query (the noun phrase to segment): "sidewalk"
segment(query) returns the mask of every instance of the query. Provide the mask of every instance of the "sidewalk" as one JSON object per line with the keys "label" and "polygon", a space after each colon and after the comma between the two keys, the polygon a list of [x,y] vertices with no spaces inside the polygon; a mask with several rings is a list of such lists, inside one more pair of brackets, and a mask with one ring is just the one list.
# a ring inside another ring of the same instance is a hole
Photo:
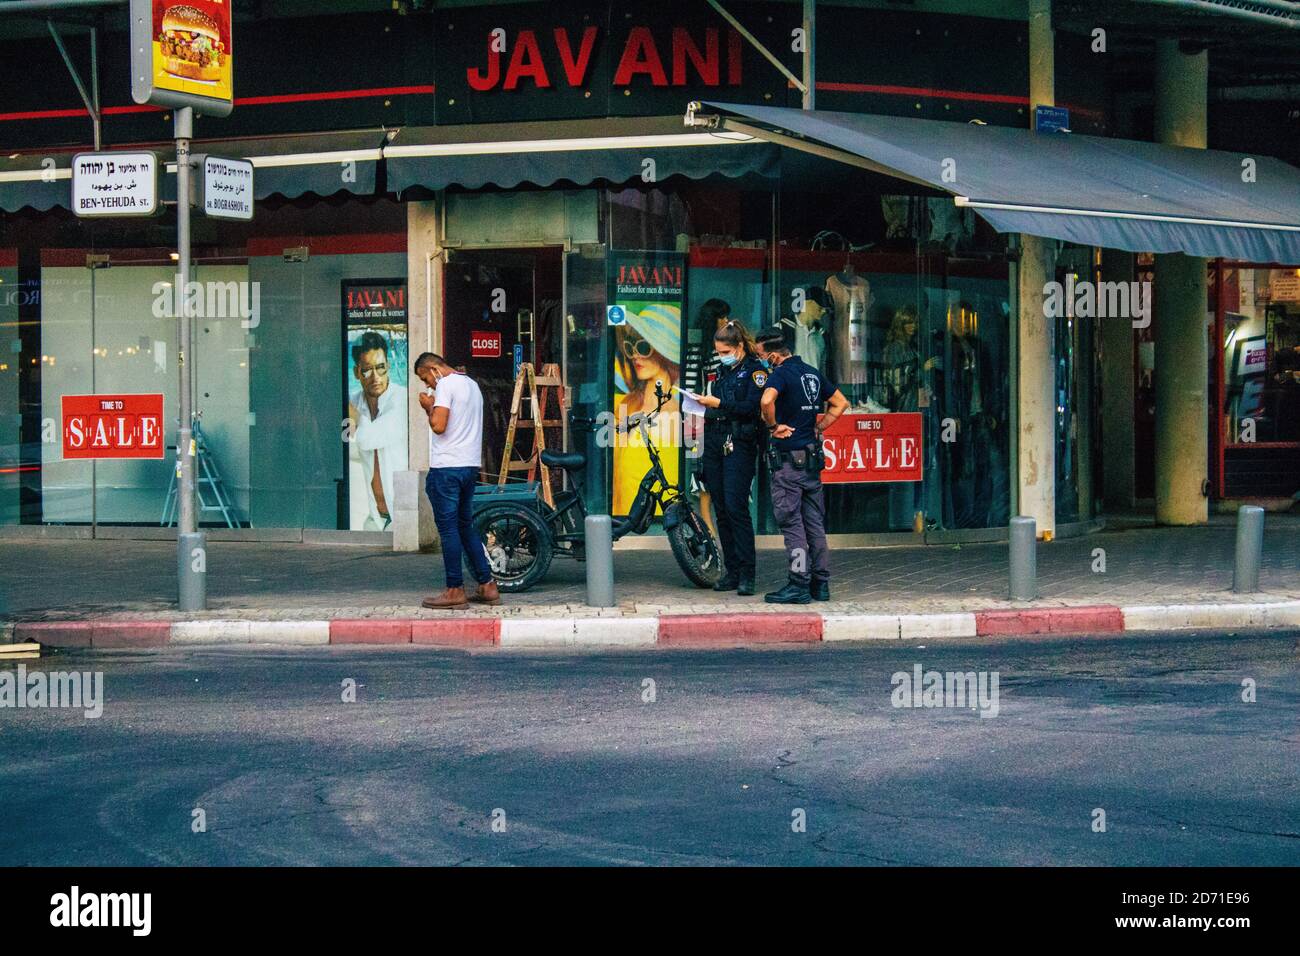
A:
{"label": "sidewalk", "polygon": [[208,553],[208,611],[185,614],[175,611],[174,543],[144,541],[0,541],[1,618],[20,623],[15,634],[65,636],[65,643],[90,644],[92,624],[115,627],[99,642],[158,644],[171,640],[326,642],[420,642],[419,634],[436,643],[549,643],[586,643],[644,644],[707,640],[725,630],[735,642],[907,636],[911,633],[956,636],[1002,633],[1088,633],[1187,626],[1300,626],[1300,516],[1269,515],[1266,525],[1261,593],[1245,596],[1231,593],[1234,523],[1223,517],[1200,529],[1138,528],[1040,544],[1038,554],[1039,601],[1008,602],[1006,544],[842,549],[832,554],[832,601],[795,608],[763,604],[760,591],[784,580],[783,552],[761,551],[758,595],[748,598],[693,588],[665,551],[619,551],[615,557],[617,608],[586,608],[584,565],[557,558],[543,584],[525,594],[505,596],[502,606],[449,613],[421,609],[420,599],[440,589],[441,561],[437,554],[401,554],[369,547],[213,542]]}

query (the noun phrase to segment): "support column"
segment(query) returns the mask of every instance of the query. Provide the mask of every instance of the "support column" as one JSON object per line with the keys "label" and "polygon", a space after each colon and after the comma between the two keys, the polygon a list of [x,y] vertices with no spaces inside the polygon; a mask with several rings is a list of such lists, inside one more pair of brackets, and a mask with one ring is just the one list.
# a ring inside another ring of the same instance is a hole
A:
{"label": "support column", "polygon": [[[1017,448],[1018,514],[1035,519],[1038,535],[1049,540],[1055,535],[1055,403],[1054,321],[1044,314],[1044,285],[1055,279],[1055,241],[1023,234],[1020,238],[1020,259],[1016,270],[1018,299],[1017,366],[1018,385]],[[1030,124],[1034,105],[1054,105],[1054,34],[1051,18],[1051,0],[1029,0]]]}
{"label": "support column", "polygon": [[[1101,338],[1101,440],[1097,445],[1102,456],[1103,482],[1102,496],[1106,509],[1128,511],[1133,507],[1135,498],[1135,349],[1132,322],[1113,317],[1097,322]],[[1131,283],[1134,273],[1134,255],[1128,252],[1107,249],[1102,252],[1101,281]]]}
{"label": "support column", "polygon": [[[1173,253],[1155,256],[1155,498],[1157,523],[1173,525],[1203,524],[1208,521],[1208,426],[1207,262],[1202,258]],[[1155,88],[1155,135],[1158,142],[1193,148],[1207,147],[1208,52],[1185,53],[1177,40],[1157,40]]]}
{"label": "support column", "polygon": [[[440,241],[441,201],[406,202],[408,221],[407,260],[408,324],[409,361],[413,367],[416,358],[424,351],[439,352],[441,343],[441,312],[442,264]],[[410,377],[408,419],[408,452],[409,470],[394,475],[393,544],[395,551],[416,551],[437,545],[437,534],[431,506],[423,489],[428,467],[429,437],[428,419],[417,397],[423,386],[408,369]]]}

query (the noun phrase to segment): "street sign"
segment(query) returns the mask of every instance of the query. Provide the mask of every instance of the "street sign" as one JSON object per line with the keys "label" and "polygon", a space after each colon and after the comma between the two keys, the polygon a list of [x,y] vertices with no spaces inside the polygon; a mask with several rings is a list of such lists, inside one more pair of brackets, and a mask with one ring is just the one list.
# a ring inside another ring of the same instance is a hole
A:
{"label": "street sign", "polygon": [[231,24],[231,3],[226,0],[189,0],[181,5],[165,0],[130,0],[132,96],[137,103],[169,107],[191,107],[203,115],[227,116],[233,108],[233,44]]}
{"label": "street sign", "polygon": [[1069,132],[1070,122],[1068,109],[1063,107],[1037,105],[1035,109],[1034,128],[1036,132],[1048,133],[1064,131]]}
{"label": "street sign", "polygon": [[113,395],[62,395],[63,439],[63,456],[65,460],[80,459],[162,459],[164,455],[163,394],[117,394]]}
{"label": "street sign", "polygon": [[161,213],[159,197],[159,163],[157,155],[151,152],[111,152],[81,153],[74,156],[72,163],[72,197],[74,214],[80,217],[145,217]]}
{"label": "street sign", "polygon": [[194,158],[195,169],[199,171],[199,205],[206,216],[221,219],[252,221],[254,214],[254,168],[251,161],[208,155],[196,156]]}
{"label": "street sign", "polygon": [[607,306],[607,323],[611,326],[623,326],[626,322],[626,310],[621,306],[616,304]]}

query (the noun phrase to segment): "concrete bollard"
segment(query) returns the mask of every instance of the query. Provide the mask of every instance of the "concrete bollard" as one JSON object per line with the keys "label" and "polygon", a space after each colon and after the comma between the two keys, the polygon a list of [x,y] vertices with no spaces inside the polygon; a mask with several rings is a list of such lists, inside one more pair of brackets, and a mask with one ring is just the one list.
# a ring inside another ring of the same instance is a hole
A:
{"label": "concrete bollard", "polygon": [[1010,585],[1009,592],[1011,600],[1031,601],[1037,599],[1036,574],[1036,523],[1033,518],[1021,516],[1011,518],[1009,526],[1009,569]]}
{"label": "concrete bollard", "polygon": [[587,605],[593,607],[615,607],[612,544],[612,521],[609,515],[587,515],[584,524],[586,576],[587,584]]}
{"label": "concrete bollard", "polygon": [[1246,505],[1239,507],[1236,534],[1233,591],[1237,593],[1252,593],[1259,591],[1259,577],[1262,558],[1264,519],[1264,508],[1257,506]]}

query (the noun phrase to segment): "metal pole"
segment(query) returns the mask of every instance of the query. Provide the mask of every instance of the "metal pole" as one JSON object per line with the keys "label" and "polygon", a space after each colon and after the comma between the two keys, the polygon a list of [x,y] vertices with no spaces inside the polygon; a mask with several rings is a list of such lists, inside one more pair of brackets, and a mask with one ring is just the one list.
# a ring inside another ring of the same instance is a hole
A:
{"label": "metal pole", "polygon": [[803,18],[804,42],[802,78],[804,87],[802,94],[802,109],[807,110],[815,110],[815,30],[816,0],[803,0]]}
{"label": "metal pole", "polygon": [[614,588],[612,546],[612,518],[607,515],[588,515],[584,520],[586,573],[587,581],[587,605],[594,607],[611,607],[616,605]]}
{"label": "metal pole", "polygon": [[1036,576],[1036,522],[1032,517],[1017,516],[1010,519],[1009,532],[1009,542],[1010,600],[1029,601],[1037,599]]}
{"label": "metal pole", "polygon": [[195,451],[192,427],[192,320],[189,307],[188,285],[190,274],[191,159],[190,151],[193,123],[193,108],[184,107],[174,110],[177,172],[177,223],[178,273],[175,278],[175,301],[179,303],[179,406],[178,451],[179,464],[178,497],[178,605],[180,610],[203,610],[206,605],[206,551],[204,535],[198,531],[195,501]]}
{"label": "metal pole", "polygon": [[1236,535],[1233,591],[1237,593],[1252,593],[1259,591],[1259,579],[1262,555],[1264,520],[1264,508],[1257,506],[1246,505],[1239,508]]}
{"label": "metal pole", "polygon": [[98,74],[98,30],[97,26],[91,26],[90,33],[91,85],[93,129],[95,150],[99,151],[102,146],[102,115]]}

